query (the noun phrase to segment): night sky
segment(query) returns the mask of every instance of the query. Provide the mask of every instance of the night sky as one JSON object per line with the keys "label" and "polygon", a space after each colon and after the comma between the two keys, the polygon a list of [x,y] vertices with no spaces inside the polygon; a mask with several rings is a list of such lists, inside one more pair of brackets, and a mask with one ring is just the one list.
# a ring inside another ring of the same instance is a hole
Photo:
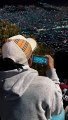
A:
{"label": "night sky", "polygon": [[20,4],[24,5],[27,4],[25,5],[33,4],[37,4],[35,3],[42,1],[40,2],[45,2],[49,4],[60,6],[64,5],[62,6],[68,6],[68,0],[0,0],[0,6],[9,5],[16,5]]}

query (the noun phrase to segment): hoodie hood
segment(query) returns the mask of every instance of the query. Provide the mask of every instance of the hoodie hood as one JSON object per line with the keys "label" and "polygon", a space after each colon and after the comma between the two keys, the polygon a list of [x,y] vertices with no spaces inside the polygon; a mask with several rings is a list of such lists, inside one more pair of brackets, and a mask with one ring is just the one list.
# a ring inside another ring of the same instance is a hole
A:
{"label": "hoodie hood", "polygon": [[20,68],[19,72],[17,69],[7,71],[3,71],[1,72],[0,70],[0,75],[1,79],[0,77],[0,82],[3,82],[3,89],[8,92],[9,91],[10,91],[20,96],[22,96],[29,86],[34,79],[38,74],[39,73],[35,70],[28,67],[25,67],[22,71]]}

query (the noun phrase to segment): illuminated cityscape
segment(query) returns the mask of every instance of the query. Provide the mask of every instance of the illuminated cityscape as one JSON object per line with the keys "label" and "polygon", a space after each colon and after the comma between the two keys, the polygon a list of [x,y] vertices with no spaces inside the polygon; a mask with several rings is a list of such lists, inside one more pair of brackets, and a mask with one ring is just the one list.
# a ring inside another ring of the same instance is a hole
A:
{"label": "illuminated cityscape", "polygon": [[64,50],[68,51],[68,7],[62,7],[64,6],[59,7],[53,6],[45,3],[41,3],[40,1],[39,6],[37,5],[38,6],[33,5],[25,6],[27,5],[23,6],[24,5],[10,6],[6,5],[2,8],[0,8],[0,20],[8,20],[9,22],[17,24],[21,29],[21,34],[24,35],[30,36],[31,35],[36,38],[38,42],[41,42],[45,44],[45,45],[49,45],[51,47],[56,51],[60,49],[64,49]]}

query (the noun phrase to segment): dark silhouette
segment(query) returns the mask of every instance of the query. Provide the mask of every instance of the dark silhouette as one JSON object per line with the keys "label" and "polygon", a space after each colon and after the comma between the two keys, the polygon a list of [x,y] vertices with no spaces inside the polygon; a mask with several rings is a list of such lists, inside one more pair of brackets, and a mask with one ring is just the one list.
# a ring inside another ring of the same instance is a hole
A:
{"label": "dark silhouette", "polygon": [[[66,52],[62,50],[60,51],[58,51],[55,55],[55,67],[58,75],[60,79],[60,87],[62,91],[63,95],[63,102],[64,108],[66,112],[65,113],[65,120],[68,120],[68,108],[66,108],[68,104],[68,52]],[[67,109],[67,110],[66,111],[66,109]]]}
{"label": "dark silhouette", "polygon": [[[55,58],[55,67],[58,75],[60,79],[60,80],[67,79],[68,79],[68,52],[66,52],[62,50],[57,52],[56,51]],[[61,82],[62,82],[62,81],[61,80]]]}

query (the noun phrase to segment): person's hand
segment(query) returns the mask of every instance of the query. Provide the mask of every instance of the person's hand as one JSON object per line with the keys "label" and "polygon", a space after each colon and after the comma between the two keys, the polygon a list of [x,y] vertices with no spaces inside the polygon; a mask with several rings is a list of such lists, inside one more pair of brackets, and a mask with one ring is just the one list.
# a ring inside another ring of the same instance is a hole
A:
{"label": "person's hand", "polygon": [[51,69],[54,68],[54,60],[50,55],[46,55],[44,56],[48,58],[48,63],[47,68]]}

